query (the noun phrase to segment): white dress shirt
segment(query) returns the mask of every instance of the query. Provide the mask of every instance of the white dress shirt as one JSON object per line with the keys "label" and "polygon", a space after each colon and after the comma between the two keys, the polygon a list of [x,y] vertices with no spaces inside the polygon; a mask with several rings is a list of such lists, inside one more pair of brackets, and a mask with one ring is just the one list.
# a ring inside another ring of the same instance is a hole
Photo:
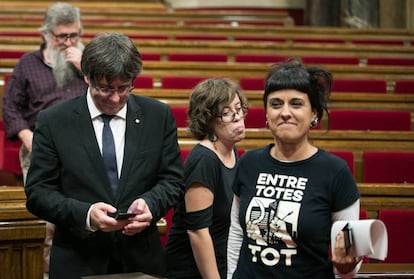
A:
{"label": "white dress shirt", "polygon": [[[118,179],[121,173],[124,154],[125,140],[126,123],[126,119],[127,105],[125,105],[114,117],[109,123],[114,137],[118,174]],[[87,104],[90,114],[95,133],[96,139],[102,155],[102,141],[103,121],[101,116],[102,112],[100,112],[93,101],[91,95],[90,90],[88,87],[87,98]],[[86,222],[86,230],[91,231],[95,231],[98,229],[91,226],[90,221],[90,215],[93,205],[88,210]]]}

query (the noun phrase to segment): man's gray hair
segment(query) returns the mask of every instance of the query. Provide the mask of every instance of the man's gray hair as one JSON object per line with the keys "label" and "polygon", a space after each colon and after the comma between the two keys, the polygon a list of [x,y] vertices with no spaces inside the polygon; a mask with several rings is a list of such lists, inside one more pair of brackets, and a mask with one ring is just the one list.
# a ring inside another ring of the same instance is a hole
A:
{"label": "man's gray hair", "polygon": [[40,31],[43,35],[46,32],[53,32],[56,26],[63,25],[69,25],[78,22],[79,26],[79,32],[82,33],[82,26],[80,18],[80,12],[79,8],[73,6],[67,3],[57,2],[48,8],[45,15],[44,19],[44,23],[42,27],[41,26]]}

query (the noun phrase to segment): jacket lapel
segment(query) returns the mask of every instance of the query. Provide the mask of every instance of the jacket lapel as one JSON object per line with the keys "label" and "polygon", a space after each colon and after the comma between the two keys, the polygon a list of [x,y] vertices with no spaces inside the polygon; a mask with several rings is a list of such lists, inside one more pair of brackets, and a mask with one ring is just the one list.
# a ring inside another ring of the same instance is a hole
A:
{"label": "jacket lapel", "polygon": [[137,149],[139,148],[142,135],[141,131],[142,131],[145,123],[141,108],[134,98],[131,95],[128,99],[127,107],[126,124],[125,138],[124,155],[120,179],[118,187],[118,191],[117,196],[121,194],[127,181],[128,173],[131,171],[130,168],[133,164],[133,160],[135,159],[135,154],[137,154]]}
{"label": "jacket lapel", "polygon": [[85,153],[88,159],[83,162],[90,162],[90,166],[87,167],[91,169],[91,175],[96,174],[94,181],[102,185],[109,197],[113,197],[112,191],[110,185],[109,180],[107,177],[106,171],[96,138],[96,137],[89,111],[87,105],[86,98],[86,94],[79,99],[80,104],[77,105],[74,114],[74,123],[77,123],[78,131],[79,135],[82,135],[81,140]]}

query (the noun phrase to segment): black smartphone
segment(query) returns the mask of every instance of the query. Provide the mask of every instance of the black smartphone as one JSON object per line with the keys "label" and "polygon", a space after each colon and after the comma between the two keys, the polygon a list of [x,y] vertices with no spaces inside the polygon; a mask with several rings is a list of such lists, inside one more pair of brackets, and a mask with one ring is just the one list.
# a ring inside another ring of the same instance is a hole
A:
{"label": "black smartphone", "polygon": [[137,215],[137,213],[131,213],[121,212],[115,211],[117,212],[110,212],[106,213],[109,214],[107,215],[118,220],[122,220],[127,219],[131,217],[133,217]]}
{"label": "black smartphone", "polygon": [[353,243],[352,228],[351,229],[348,222],[343,228],[342,230],[344,233],[344,237],[346,252],[351,247]]}

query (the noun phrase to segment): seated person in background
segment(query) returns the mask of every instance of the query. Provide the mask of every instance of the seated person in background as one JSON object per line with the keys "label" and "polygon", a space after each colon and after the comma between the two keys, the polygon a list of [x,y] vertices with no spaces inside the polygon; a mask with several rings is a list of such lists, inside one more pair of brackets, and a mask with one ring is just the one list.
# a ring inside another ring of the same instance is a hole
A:
{"label": "seated person in background", "polygon": [[43,41],[39,50],[24,54],[15,67],[7,85],[3,100],[3,117],[7,137],[13,140],[19,139],[23,142],[20,154],[20,158],[24,181],[29,167],[32,144],[33,132],[37,116],[40,111],[56,103],[84,94],[87,87],[80,69],[81,56],[84,46],[81,41],[82,26],[79,9],[69,4],[63,3],[56,3],[47,9],[43,25],[40,30]]}
{"label": "seated person in background", "polygon": [[263,98],[268,126],[274,138],[274,142],[265,147],[247,151],[239,161],[233,189],[235,194],[232,207],[231,224],[228,242],[228,278],[334,278],[334,269],[342,278],[352,278],[360,265],[360,258],[356,258],[345,248],[343,231],[338,235],[331,261],[329,257],[330,235],[333,222],[340,219],[355,220],[359,219],[359,192],[351,172],[345,161],[312,145],[309,140],[309,129],[315,126],[327,110],[327,102],[331,89],[332,79],[330,73],[320,68],[308,68],[293,61],[280,64],[270,70],[265,81],[265,88]]}
{"label": "seated person in background", "polygon": [[[7,85],[3,99],[2,114],[7,137],[13,140],[22,140],[19,157],[23,175],[24,184],[30,163],[30,155],[32,147],[33,132],[38,113],[42,110],[52,105],[84,94],[87,88],[80,70],[80,62],[84,46],[81,41],[82,27],[80,12],[78,8],[66,3],[57,3],[52,5],[47,9],[42,27],[39,29],[43,40],[39,50],[24,54],[15,66]],[[53,224],[47,222],[44,255],[45,259],[44,266],[45,272],[48,271],[50,247],[54,229]]]}
{"label": "seated person in background", "polygon": [[175,207],[172,224],[166,246],[167,262],[167,275],[169,279],[178,278],[226,278],[226,252],[232,194],[231,186],[233,181],[238,160],[238,155],[235,144],[245,137],[245,128],[244,119],[247,114],[247,101],[237,84],[227,79],[210,79],[202,82],[195,87],[190,97],[188,114],[189,120],[189,130],[194,138],[201,141],[191,150],[184,164],[185,184],[185,190],[184,199]]}
{"label": "seated person in background", "polygon": [[[156,223],[182,197],[183,181],[183,170],[177,136],[177,130],[170,106],[150,98],[131,94],[134,80],[142,68],[141,56],[133,42],[125,35],[117,33],[103,33],[94,38],[84,49],[81,65],[85,80],[89,86],[82,96],[60,103],[40,112],[34,134],[31,161],[26,183],[27,209],[36,216],[55,224],[55,230],[50,260],[49,279],[79,279],[84,276],[138,272],[163,276],[165,269],[165,257]],[[137,214],[126,219],[116,219],[107,214],[117,212]]]}

